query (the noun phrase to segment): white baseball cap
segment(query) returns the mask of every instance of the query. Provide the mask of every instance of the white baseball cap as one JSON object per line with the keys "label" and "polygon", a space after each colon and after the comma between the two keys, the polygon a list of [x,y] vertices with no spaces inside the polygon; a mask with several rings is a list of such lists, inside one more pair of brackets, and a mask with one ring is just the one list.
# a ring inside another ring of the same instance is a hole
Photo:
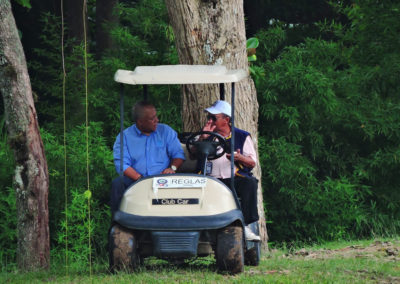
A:
{"label": "white baseball cap", "polygon": [[231,105],[225,101],[219,100],[218,100],[214,102],[213,105],[208,108],[207,108],[203,111],[213,114],[217,114],[221,113],[231,117]]}

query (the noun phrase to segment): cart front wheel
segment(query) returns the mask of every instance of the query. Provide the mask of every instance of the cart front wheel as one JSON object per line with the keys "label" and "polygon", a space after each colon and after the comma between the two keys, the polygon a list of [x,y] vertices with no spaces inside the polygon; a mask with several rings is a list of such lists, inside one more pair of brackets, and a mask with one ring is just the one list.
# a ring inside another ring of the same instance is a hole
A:
{"label": "cart front wheel", "polygon": [[114,272],[114,271],[119,270],[134,271],[138,267],[139,263],[139,257],[137,253],[137,246],[136,239],[133,233],[127,229],[117,224],[111,228],[109,236],[109,250],[110,270]]}
{"label": "cart front wheel", "polygon": [[243,230],[241,226],[227,226],[219,231],[217,236],[216,255],[216,260],[217,266],[220,271],[226,271],[232,274],[243,272],[244,268],[244,260],[243,237]]}

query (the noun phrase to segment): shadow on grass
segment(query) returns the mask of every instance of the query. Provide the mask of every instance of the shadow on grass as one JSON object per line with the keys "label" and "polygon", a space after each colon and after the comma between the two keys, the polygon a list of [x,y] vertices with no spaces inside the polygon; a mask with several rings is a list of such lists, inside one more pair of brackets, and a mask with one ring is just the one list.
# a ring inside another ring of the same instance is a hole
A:
{"label": "shadow on grass", "polygon": [[163,271],[167,270],[169,271],[184,270],[188,270],[193,272],[196,271],[208,271],[213,272],[217,271],[217,268],[215,260],[213,257],[200,257],[189,259],[182,260],[180,259],[161,259],[154,257],[149,257],[144,260],[144,263],[137,268],[137,272],[154,271]]}

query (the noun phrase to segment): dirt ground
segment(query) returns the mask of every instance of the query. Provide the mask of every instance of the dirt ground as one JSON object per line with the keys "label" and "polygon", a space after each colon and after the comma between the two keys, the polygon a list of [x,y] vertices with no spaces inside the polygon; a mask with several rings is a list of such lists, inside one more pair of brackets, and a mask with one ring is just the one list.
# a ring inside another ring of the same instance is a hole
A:
{"label": "dirt ground", "polygon": [[[324,249],[314,250],[300,249],[289,253],[283,256],[285,258],[309,260],[327,259],[334,258],[363,258],[374,259],[378,262],[393,262],[400,263],[400,239],[395,241],[376,241],[368,246],[357,245],[353,245],[338,249]],[[382,276],[374,276],[370,278],[375,279],[376,283],[391,284],[400,283],[400,277],[380,275]],[[370,273],[365,269],[361,269],[356,272],[361,275]],[[351,270],[349,273],[353,273]]]}
{"label": "dirt ground", "polygon": [[368,246],[365,247],[360,245],[352,245],[344,248],[331,250],[331,249],[307,250],[303,248],[285,256],[293,258],[316,259],[326,259],[335,257],[352,258],[378,258],[382,261],[400,261],[400,240],[391,242],[387,241],[376,241]]}

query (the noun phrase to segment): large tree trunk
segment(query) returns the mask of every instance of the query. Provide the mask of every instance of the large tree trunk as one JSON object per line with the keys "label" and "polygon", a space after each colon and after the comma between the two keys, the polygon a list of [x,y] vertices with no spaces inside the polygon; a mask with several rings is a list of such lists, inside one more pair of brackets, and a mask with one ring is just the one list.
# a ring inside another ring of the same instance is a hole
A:
{"label": "large tree trunk", "polygon": [[10,144],[14,151],[16,162],[14,181],[14,187],[16,191],[18,222],[17,226],[18,232],[18,244],[17,259],[20,269],[31,270],[39,268],[47,268],[49,264],[49,255],[48,198],[48,187],[49,183],[47,165],[42,141],[39,133],[39,129],[25,57],[16,27],[9,0],[0,0],[0,92],[3,98],[5,110],[6,122]]}
{"label": "large tree trunk", "polygon": [[[248,70],[248,63],[246,49],[246,41],[243,6],[243,0],[166,0],[170,21],[174,31],[179,58],[181,64],[225,65],[229,69],[240,69]],[[211,103],[219,98],[219,85],[185,85],[182,98],[183,110],[182,114],[184,131],[199,131],[206,121],[203,109],[211,105]],[[237,126],[250,132],[257,145],[258,109],[257,95],[252,79],[248,77],[235,85],[236,97],[235,121]],[[262,192],[260,183],[258,195],[258,209],[260,216],[261,237],[266,246],[268,239],[263,205]],[[230,103],[231,85],[226,83],[226,100]],[[258,162],[254,172],[256,177],[261,181],[261,170]]]}

